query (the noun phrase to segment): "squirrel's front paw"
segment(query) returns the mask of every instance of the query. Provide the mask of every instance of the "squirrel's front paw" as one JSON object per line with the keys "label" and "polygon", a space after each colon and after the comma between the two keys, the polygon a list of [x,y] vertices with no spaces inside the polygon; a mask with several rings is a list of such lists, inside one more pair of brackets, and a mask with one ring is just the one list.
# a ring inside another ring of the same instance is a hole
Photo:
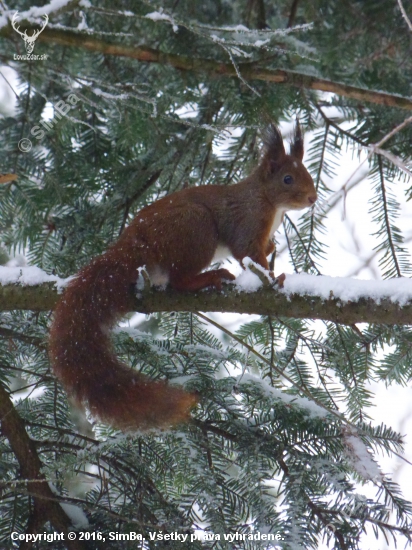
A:
{"label": "squirrel's front paw", "polygon": [[277,285],[280,289],[284,288],[284,282],[286,278],[286,275],[283,273],[277,277],[275,278],[274,274],[272,271],[268,274],[274,279],[273,286]]}

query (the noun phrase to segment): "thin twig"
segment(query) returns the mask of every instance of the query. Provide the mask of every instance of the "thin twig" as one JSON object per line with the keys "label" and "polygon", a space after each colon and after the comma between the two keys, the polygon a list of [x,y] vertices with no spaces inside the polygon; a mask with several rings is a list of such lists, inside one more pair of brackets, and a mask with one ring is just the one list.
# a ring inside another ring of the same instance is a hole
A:
{"label": "thin twig", "polygon": [[346,181],[342,187],[342,190],[346,189],[348,184],[357,173],[360,169],[372,156],[375,152],[376,148],[380,148],[383,144],[409,124],[412,123],[412,116],[406,119],[400,124],[383,137],[378,143],[370,145],[368,148],[369,150],[367,157],[361,162],[355,170]]}
{"label": "thin twig", "polygon": [[399,7],[403,17],[406,22],[408,26],[412,33],[412,23],[407,14],[405,10],[403,5],[402,0],[397,0]]}

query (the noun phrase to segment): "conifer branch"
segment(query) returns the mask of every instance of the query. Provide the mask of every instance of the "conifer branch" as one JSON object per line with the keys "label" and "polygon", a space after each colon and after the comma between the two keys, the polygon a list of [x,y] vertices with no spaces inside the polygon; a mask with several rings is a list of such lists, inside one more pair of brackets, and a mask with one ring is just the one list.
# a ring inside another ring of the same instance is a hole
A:
{"label": "conifer branch", "polygon": [[384,217],[384,221],[389,247],[390,252],[397,277],[401,277],[402,275],[396,252],[396,246],[394,242],[393,231],[390,221],[390,217],[388,204],[388,200],[383,170],[382,157],[378,155],[378,170],[380,185],[381,195]]}
{"label": "conifer branch", "polygon": [[[143,62],[169,65],[179,70],[206,73],[215,76],[238,77],[237,71],[232,63],[226,63],[214,60],[167,53],[145,46],[132,46],[110,43],[87,34],[78,33],[61,29],[46,28],[39,37],[38,41],[80,48],[103,54],[135,59]],[[330,92],[363,102],[369,102],[381,105],[396,107],[412,111],[412,98],[402,96],[379,91],[375,91],[355,86],[324,79],[298,72],[284,69],[269,69],[259,66],[257,61],[246,63],[239,63],[237,67],[243,79],[287,84],[299,88]],[[14,31],[10,25],[0,29],[0,37],[10,37]]]}
{"label": "conifer branch", "polygon": [[[130,303],[130,311],[148,313],[172,311],[203,312],[225,312],[267,315],[278,317],[302,319],[318,319],[350,325],[363,322],[392,325],[412,325],[412,301],[402,306],[385,298],[376,301],[370,298],[360,298],[356,301],[344,303],[333,296],[325,299],[320,296],[297,294],[288,295],[268,287],[263,287],[253,292],[248,292],[226,284],[223,292],[208,290],[195,293],[179,292],[171,289],[163,290],[148,287],[141,291],[138,298],[131,296]],[[51,311],[60,297],[52,282],[41,285],[25,286],[16,284],[0,285],[0,311],[20,310]]]}
{"label": "conifer branch", "polygon": [[[26,480],[29,493],[33,498],[34,506],[29,517],[26,533],[35,534],[40,531],[45,523],[50,522],[55,530],[65,534],[65,544],[69,550],[84,550],[84,544],[77,540],[72,541],[66,536],[71,529],[72,522],[56,500],[56,498],[41,472],[42,464],[33,441],[26,432],[23,421],[16,410],[5,388],[0,383],[0,414],[2,434],[7,438],[19,464],[21,479]],[[32,547],[28,541],[25,548]],[[24,548],[23,544],[19,548]]]}

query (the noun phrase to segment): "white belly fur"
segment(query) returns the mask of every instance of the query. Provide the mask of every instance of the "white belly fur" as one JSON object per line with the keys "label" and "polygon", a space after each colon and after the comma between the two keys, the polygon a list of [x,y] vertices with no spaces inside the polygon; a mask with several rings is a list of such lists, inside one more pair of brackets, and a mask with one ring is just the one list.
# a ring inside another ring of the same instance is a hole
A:
{"label": "white belly fur", "polygon": [[[219,244],[216,249],[211,264],[225,259],[232,255],[228,247],[224,245]],[[272,225],[270,232],[270,235],[273,236],[275,232],[279,227],[282,223],[284,214],[287,211],[279,208],[276,212]]]}
{"label": "white belly fur", "polygon": [[270,234],[272,237],[281,224],[283,220],[284,213],[287,211],[279,208],[276,212],[272,225],[270,232]]}
{"label": "white belly fur", "polygon": [[218,245],[216,249],[211,263],[214,263],[227,258],[232,255],[228,247],[223,245]]}

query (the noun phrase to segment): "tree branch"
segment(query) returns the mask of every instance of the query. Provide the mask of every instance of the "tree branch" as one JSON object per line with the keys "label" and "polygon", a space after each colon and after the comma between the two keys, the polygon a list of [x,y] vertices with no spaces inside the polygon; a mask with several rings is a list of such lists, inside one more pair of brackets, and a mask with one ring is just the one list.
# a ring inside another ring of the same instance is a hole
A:
{"label": "tree branch", "polygon": [[293,0],[292,6],[291,7],[290,14],[288,19],[287,28],[293,27],[295,19],[298,5],[299,4],[299,0]]}
{"label": "tree branch", "polygon": [[[217,60],[192,57],[167,53],[144,46],[130,46],[105,42],[88,34],[78,33],[61,29],[53,29],[47,28],[37,37],[39,41],[81,48],[104,54],[131,58],[143,62],[169,65],[179,70],[206,73],[215,76],[238,77],[236,70],[232,63],[224,63]],[[300,88],[304,88],[335,93],[339,95],[362,101],[412,110],[412,98],[378,91],[374,91],[354,86],[319,78],[302,73],[283,69],[269,69],[259,66],[257,60],[249,63],[239,63],[237,66],[244,79],[288,84]],[[14,31],[10,25],[0,29],[0,37],[10,37]]]}
{"label": "tree branch", "polygon": [[[303,290],[290,293],[273,289],[270,285],[251,292],[243,290],[233,285],[225,285],[223,292],[207,290],[196,293],[187,293],[175,291],[171,289],[163,290],[149,288],[139,291],[139,298],[131,295],[130,302],[130,311],[149,313],[162,311],[215,312],[229,312],[278,316],[276,317],[318,319],[350,325],[355,323],[366,322],[377,324],[412,324],[412,283],[409,279],[394,279],[382,283],[390,284],[394,294],[399,292],[399,285],[402,284],[402,292],[411,296],[403,305],[389,299],[388,294],[380,294],[376,290],[376,298],[363,296],[352,301],[344,301],[334,294],[333,288],[335,284],[341,285],[350,290],[358,281],[347,278],[347,280],[305,275],[302,285],[308,288],[308,284],[323,290],[322,294],[307,293]],[[0,285],[0,311],[21,310],[48,311],[53,309],[59,297],[53,283],[46,282],[41,285],[27,286],[16,284]],[[291,279],[296,276],[286,275],[285,289],[287,292]],[[370,280],[370,288],[379,282]]]}
{"label": "tree branch", "polygon": [[[36,450],[35,445],[26,432],[23,421],[17,412],[5,388],[0,383],[0,408],[1,432],[7,438],[20,466],[20,477],[27,482],[27,488],[33,498],[34,508],[28,520],[27,533],[35,534],[41,530],[44,524],[49,521],[55,530],[65,534],[65,545],[70,550],[85,550],[84,545],[79,541],[70,541],[67,536],[72,527],[71,521],[60,506],[41,471],[42,464]],[[32,544],[28,543],[20,548],[30,549]]]}

